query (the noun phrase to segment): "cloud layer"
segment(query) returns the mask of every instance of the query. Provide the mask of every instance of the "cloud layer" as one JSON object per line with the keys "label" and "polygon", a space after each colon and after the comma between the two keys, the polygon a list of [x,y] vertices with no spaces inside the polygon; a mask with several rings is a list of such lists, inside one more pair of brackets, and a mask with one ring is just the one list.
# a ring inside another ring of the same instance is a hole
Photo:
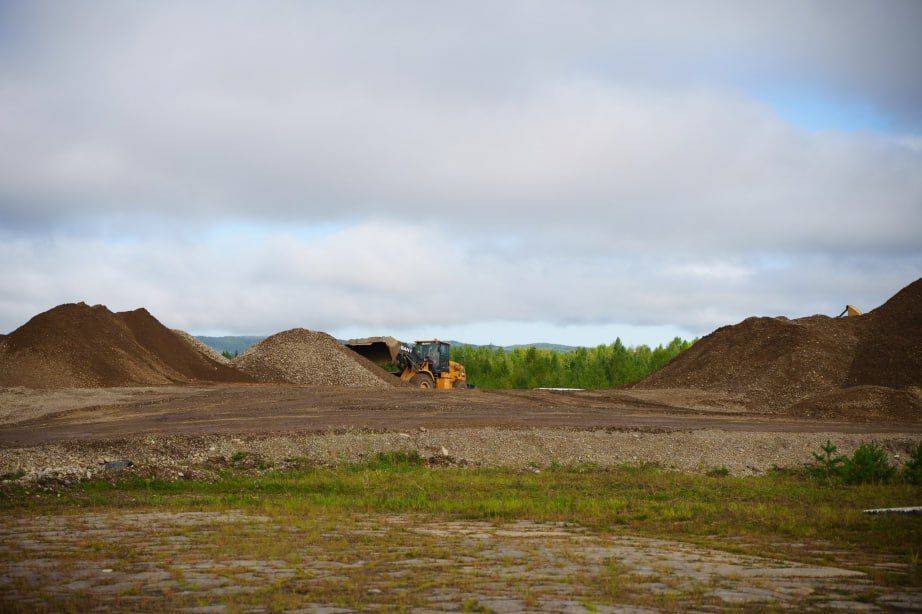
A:
{"label": "cloud layer", "polygon": [[[14,327],[34,310],[67,298],[149,306],[186,327],[260,332],[301,323],[324,329],[353,325],[400,327],[415,315],[405,304],[410,296],[435,326],[491,320],[680,326],[695,334],[750,313],[807,313],[843,302],[880,301],[922,270],[922,83],[917,78],[922,10],[918,3],[700,3],[545,3],[381,4],[344,2],[333,5],[175,3],[70,5],[30,3],[0,5],[0,316],[0,329]],[[833,131],[791,122],[779,98],[807,108],[866,109],[885,130],[868,131],[859,117]],[[434,285],[437,271],[450,271],[458,282]]]}
{"label": "cloud layer", "polygon": [[[531,329],[564,342],[568,326],[595,326],[611,334],[611,322],[638,327],[676,326],[681,334],[702,335],[721,324],[738,321],[752,314],[800,316],[818,312],[834,315],[847,301],[868,308],[878,305],[919,272],[915,257],[881,260],[813,254],[786,261],[738,255],[696,260],[656,252],[574,257],[526,255],[508,258],[509,251],[459,247],[449,235],[435,227],[368,222],[310,240],[280,231],[242,244],[234,238],[208,242],[150,240],[123,242],[71,237],[39,242],[29,237],[0,244],[0,287],[12,289],[0,298],[0,311],[9,330],[22,322],[15,319],[60,302],[79,300],[106,303],[115,310],[147,306],[168,324],[193,330],[269,333],[299,325],[325,330],[358,333],[420,331],[433,327],[451,334],[452,326],[478,331],[476,323],[502,321],[547,324]],[[520,342],[493,327],[480,342]],[[627,330],[621,334],[638,341],[664,341]],[[418,256],[404,246],[431,246]],[[382,254],[371,245],[399,246]]]}

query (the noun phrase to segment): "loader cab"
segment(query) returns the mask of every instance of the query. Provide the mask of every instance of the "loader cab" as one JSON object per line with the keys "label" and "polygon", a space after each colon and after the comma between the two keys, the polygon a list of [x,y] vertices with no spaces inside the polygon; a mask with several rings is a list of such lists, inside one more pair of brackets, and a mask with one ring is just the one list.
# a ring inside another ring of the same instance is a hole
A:
{"label": "loader cab", "polygon": [[416,341],[413,350],[413,354],[419,361],[428,360],[430,370],[434,373],[441,373],[449,370],[450,352],[450,344],[437,340]]}

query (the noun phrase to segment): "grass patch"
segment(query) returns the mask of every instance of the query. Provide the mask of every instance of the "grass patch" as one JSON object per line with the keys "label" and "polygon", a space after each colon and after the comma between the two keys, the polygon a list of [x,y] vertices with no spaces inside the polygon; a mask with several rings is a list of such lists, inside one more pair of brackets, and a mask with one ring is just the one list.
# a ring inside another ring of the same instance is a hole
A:
{"label": "grass patch", "polygon": [[257,513],[294,518],[320,513],[419,513],[468,519],[562,521],[607,530],[614,528],[640,534],[686,540],[761,554],[769,552],[810,559],[809,548],[785,548],[790,542],[822,541],[827,549],[840,549],[898,556],[901,560],[918,561],[918,518],[861,515],[862,508],[919,504],[922,488],[902,482],[847,485],[789,472],[736,478],[718,470],[705,475],[684,474],[648,466],[611,468],[554,466],[538,474],[493,468],[427,468],[416,453],[390,452],[364,462],[331,468],[312,467],[254,477],[230,468],[216,481],[163,481],[129,477],[115,482],[89,481],[57,494],[29,492],[15,485],[0,493],[0,509],[7,513],[43,514],[80,510],[148,509],[195,510],[238,508]]}

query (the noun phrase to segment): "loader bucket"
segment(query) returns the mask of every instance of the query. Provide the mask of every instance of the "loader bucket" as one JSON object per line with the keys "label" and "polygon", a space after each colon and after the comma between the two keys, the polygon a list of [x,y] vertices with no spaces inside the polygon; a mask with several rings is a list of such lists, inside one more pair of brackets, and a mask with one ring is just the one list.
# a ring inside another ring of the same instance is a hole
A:
{"label": "loader bucket", "polygon": [[369,360],[379,365],[391,365],[395,364],[400,345],[399,341],[391,337],[373,337],[369,338],[348,340],[344,345]]}

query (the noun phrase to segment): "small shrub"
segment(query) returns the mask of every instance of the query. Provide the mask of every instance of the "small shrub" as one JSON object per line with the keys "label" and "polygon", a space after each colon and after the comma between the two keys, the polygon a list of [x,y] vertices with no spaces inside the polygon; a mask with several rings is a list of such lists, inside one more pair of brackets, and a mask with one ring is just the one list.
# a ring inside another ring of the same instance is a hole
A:
{"label": "small shrub", "polygon": [[902,472],[902,478],[907,482],[916,485],[922,485],[922,442],[914,447],[910,453],[910,457],[904,465]]}
{"label": "small shrub", "polygon": [[859,446],[851,457],[845,459],[841,469],[841,477],[846,484],[870,483],[887,483],[896,475],[896,467],[890,462],[885,449],[875,443],[866,443]]}
{"label": "small shrub", "polygon": [[710,477],[727,477],[730,473],[729,469],[724,466],[719,467],[713,467],[706,471],[706,475]]}
{"label": "small shrub", "polygon": [[886,450],[875,443],[865,443],[860,445],[851,456],[837,454],[837,448],[831,441],[827,441],[822,447],[820,453],[813,453],[814,462],[807,466],[806,470],[808,475],[816,479],[828,480],[840,480],[847,484],[874,483],[885,483],[890,481],[897,475],[897,469],[889,460]]}
{"label": "small shrub", "polygon": [[813,452],[814,463],[807,467],[807,474],[817,479],[829,480],[835,478],[841,477],[841,470],[847,458],[843,455],[837,454],[837,446],[829,440],[821,447],[821,453]]}

